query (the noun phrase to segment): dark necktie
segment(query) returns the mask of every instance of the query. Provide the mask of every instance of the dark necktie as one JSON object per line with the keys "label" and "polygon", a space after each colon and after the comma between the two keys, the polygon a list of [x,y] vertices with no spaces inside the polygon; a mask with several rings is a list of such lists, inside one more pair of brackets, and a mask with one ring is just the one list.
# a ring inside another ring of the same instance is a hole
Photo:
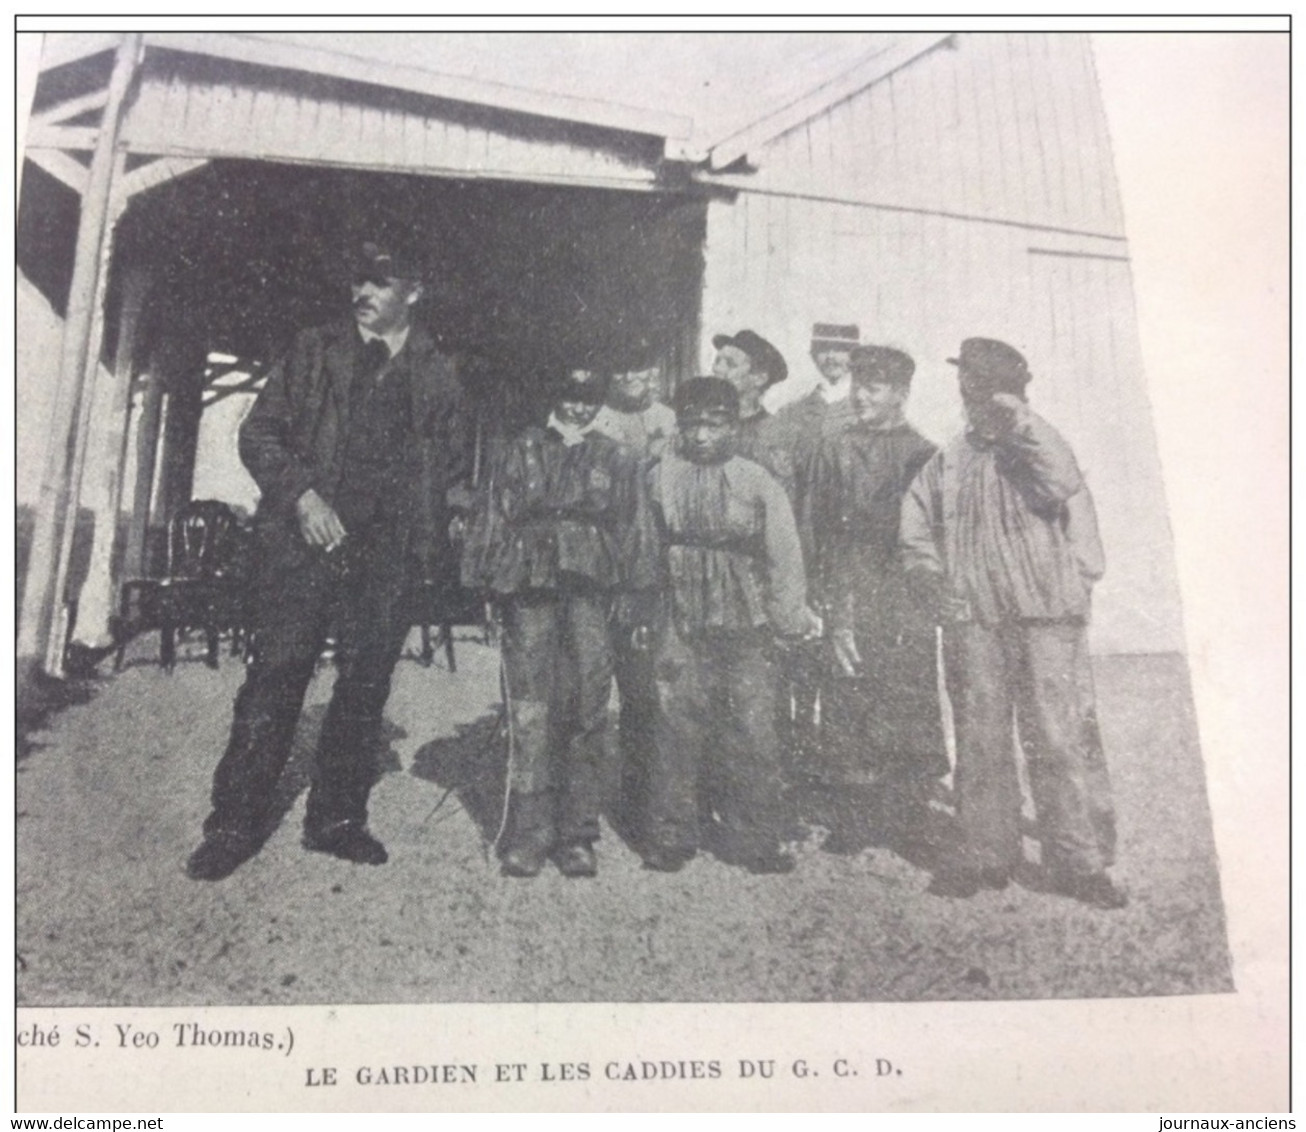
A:
{"label": "dark necktie", "polygon": [[369,378],[376,378],[390,359],[390,350],[383,339],[370,339],[364,344],[361,371],[362,375]]}

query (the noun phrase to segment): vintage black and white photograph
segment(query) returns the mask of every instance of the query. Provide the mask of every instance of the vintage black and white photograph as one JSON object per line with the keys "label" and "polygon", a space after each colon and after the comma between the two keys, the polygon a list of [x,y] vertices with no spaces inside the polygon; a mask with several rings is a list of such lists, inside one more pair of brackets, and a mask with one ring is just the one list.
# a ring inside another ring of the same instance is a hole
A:
{"label": "vintage black and white photograph", "polygon": [[1236,993],[1168,505],[1140,337],[1130,244],[1099,73],[1100,36],[1082,30],[945,30],[848,33],[62,32],[42,36],[23,154],[17,216],[17,1002],[20,1007],[207,1007],[463,1003],[883,1003],[1205,996]]}

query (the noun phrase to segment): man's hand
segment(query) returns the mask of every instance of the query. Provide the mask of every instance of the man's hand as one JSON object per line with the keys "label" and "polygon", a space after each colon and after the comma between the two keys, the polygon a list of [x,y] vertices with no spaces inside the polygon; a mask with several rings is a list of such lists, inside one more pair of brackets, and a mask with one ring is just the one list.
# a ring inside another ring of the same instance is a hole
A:
{"label": "man's hand", "polygon": [[849,629],[835,629],[831,635],[835,657],[844,674],[849,677],[855,677],[860,675],[862,660],[856,645],[853,631]]}
{"label": "man's hand", "polygon": [[334,509],[311,487],[299,497],[296,507],[301,534],[310,545],[330,551],[335,550],[345,538],[346,531]]}
{"label": "man's hand", "polygon": [[1024,400],[1015,394],[1000,392],[992,395],[990,402],[990,413],[994,428],[998,435],[1007,435],[1022,427],[1028,421],[1029,409]]}
{"label": "man's hand", "polygon": [[824,634],[824,622],[822,617],[808,606],[804,610],[806,623],[800,634],[801,640],[808,641],[819,639]]}

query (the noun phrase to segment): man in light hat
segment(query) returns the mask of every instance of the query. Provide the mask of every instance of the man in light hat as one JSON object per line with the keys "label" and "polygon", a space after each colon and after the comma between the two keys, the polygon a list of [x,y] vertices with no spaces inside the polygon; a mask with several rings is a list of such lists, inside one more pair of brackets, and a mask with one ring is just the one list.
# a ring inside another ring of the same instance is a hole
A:
{"label": "man in light hat", "polygon": [[820,375],[818,385],[805,396],[779,410],[777,420],[794,459],[802,459],[822,437],[834,435],[856,422],[849,397],[852,389],[850,362],[852,352],[860,343],[859,326],[852,324],[816,323],[813,328],[810,355]]}
{"label": "man in light hat", "polygon": [[496,454],[468,536],[463,559],[463,584],[487,592],[503,615],[503,676],[510,727],[508,787],[497,851],[505,876],[536,877],[550,858],[565,877],[582,878],[596,876],[600,810],[603,795],[605,735],[613,669],[609,621],[622,597],[657,585],[657,542],[640,501],[646,462],[640,454],[599,431],[594,425],[606,393],[606,376],[575,368],[556,387],[547,425],[530,427]]}
{"label": "man in light hat", "polygon": [[[798,469],[807,464],[823,438],[836,436],[856,422],[851,405],[850,357],[860,340],[859,326],[852,324],[816,323],[813,328],[809,353],[821,377],[816,388],[800,399],[782,407],[775,416],[770,435],[772,444],[779,453],[776,459],[785,469],[784,482],[796,509],[799,505],[797,483]],[[801,766],[810,769],[813,759],[819,756],[820,738],[818,708],[827,674],[822,663],[822,650],[816,647],[802,647],[793,649],[786,658],[786,680],[780,706],[789,754]],[[811,575],[816,567],[806,525],[800,525],[807,571]]]}
{"label": "man in light hat", "polygon": [[279,815],[272,809],[304,697],[329,627],[336,628],[338,673],[320,737],[304,827],[304,847],[357,863],[380,865],[388,859],[384,846],[367,830],[367,799],[376,774],[375,758],[392,672],[408,632],[411,591],[416,578],[441,574],[440,557],[449,555],[447,493],[468,472],[469,415],[452,360],[438,351],[430,334],[414,322],[413,309],[423,294],[420,270],[403,249],[367,241],[352,262],[352,316],[299,334],[288,354],[271,368],[266,384],[240,431],[240,456],[263,493],[255,520],[259,548],[250,666],[236,701],[230,741],[215,773],[203,841],[186,864],[193,879],[220,880],[257,852]]}
{"label": "man in light hat", "polygon": [[867,344],[852,351],[850,404],[858,420],[850,428],[820,441],[799,474],[800,525],[807,529],[813,561],[808,592],[828,614],[836,675],[824,683],[822,703],[823,740],[818,777],[840,791],[829,850],[843,843],[854,849],[868,826],[893,845],[918,836],[931,784],[949,772],[938,696],[935,628],[910,599],[898,552],[901,501],[916,475],[937,449],[906,421],[904,410],[916,364],[903,350]]}
{"label": "man in light hat", "polygon": [[1097,908],[1120,909],[1128,899],[1105,872],[1114,855],[1114,819],[1105,769],[1091,750],[1083,664],[1092,587],[1103,563],[1084,479],[1067,442],[1027,405],[1025,390],[1032,377],[1024,357],[1006,342],[970,337],[950,363],[956,365],[968,428],[926,463],[907,494],[900,523],[904,566],[922,604],[935,611],[944,624],[948,686],[956,728],[957,852],[937,870],[931,890],[941,895],[966,898],[983,888],[1003,889],[1023,862],[1017,732],[1038,821],[1043,867],[1054,890]]}

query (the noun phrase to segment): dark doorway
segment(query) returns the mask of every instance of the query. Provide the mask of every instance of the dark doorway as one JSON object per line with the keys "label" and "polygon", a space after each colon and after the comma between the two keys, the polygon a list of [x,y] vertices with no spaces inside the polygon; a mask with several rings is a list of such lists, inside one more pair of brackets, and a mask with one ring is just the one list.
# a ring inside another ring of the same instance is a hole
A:
{"label": "dark doorway", "polygon": [[343,254],[351,244],[375,231],[419,248],[429,267],[427,318],[449,348],[467,357],[470,390],[493,404],[493,420],[502,427],[533,411],[535,392],[549,373],[638,334],[656,345],[672,378],[694,365],[701,284],[705,203],[688,196],[491,181],[465,181],[225,160],[144,195],[122,220],[115,250],[116,264],[147,263],[155,280],[152,337],[182,335],[204,349],[267,361],[283,349],[295,331],[342,312],[348,278]]}

